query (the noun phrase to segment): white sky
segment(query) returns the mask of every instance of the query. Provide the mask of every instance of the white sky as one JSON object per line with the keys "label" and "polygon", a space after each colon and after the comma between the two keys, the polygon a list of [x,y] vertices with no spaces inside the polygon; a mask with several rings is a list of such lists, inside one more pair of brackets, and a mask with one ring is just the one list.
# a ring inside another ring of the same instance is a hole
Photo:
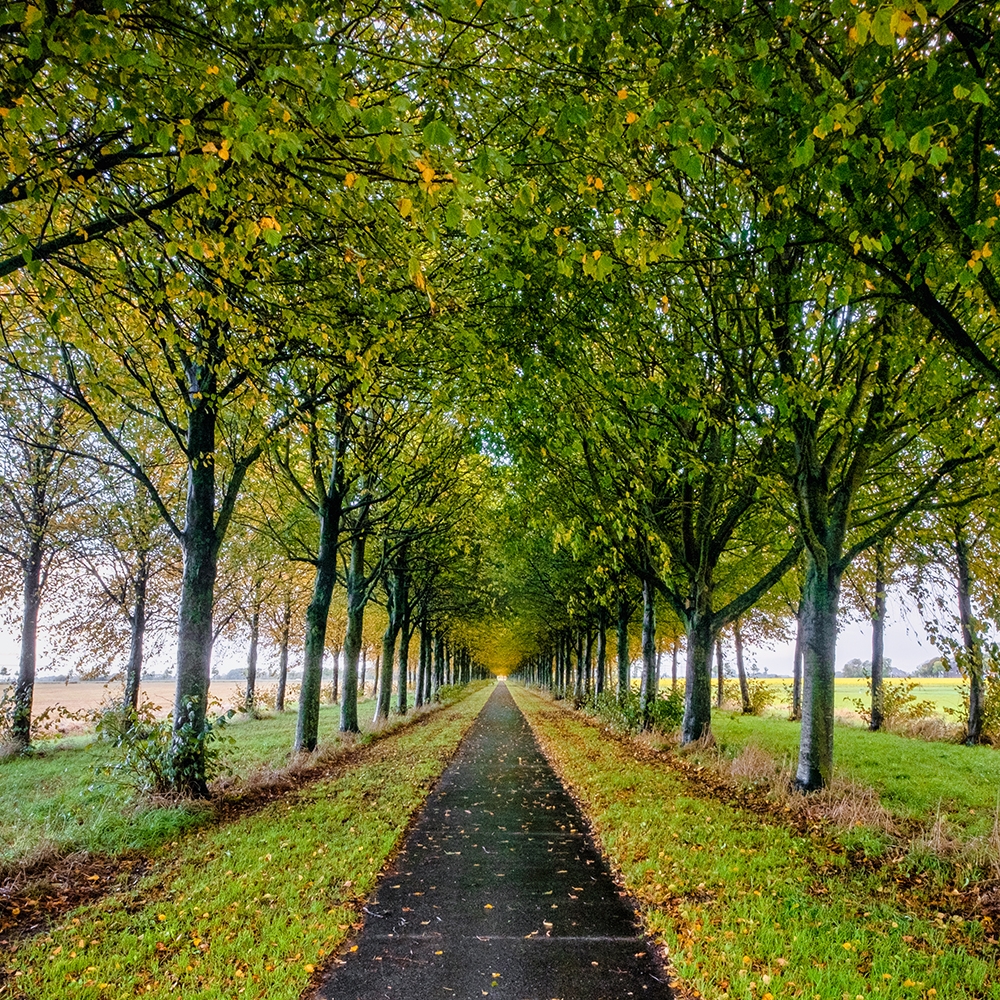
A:
{"label": "white sky", "polygon": [[[916,612],[905,613],[897,598],[890,592],[888,600],[885,655],[891,658],[894,667],[911,673],[919,664],[936,655],[936,651],[927,638]],[[853,658],[871,659],[871,642],[870,625],[845,620],[839,637],[837,655],[837,668]],[[747,647],[748,668],[753,661],[761,671],[784,676],[791,676],[793,642],[771,648]],[[0,627],[0,670],[6,666],[8,679],[16,676],[18,657],[18,636],[16,630]],[[230,650],[228,655],[222,653],[212,663],[223,671],[243,665],[245,652]],[[39,670],[43,673],[52,658],[46,653],[44,629],[40,632],[39,653]],[[149,666],[156,671],[163,670],[163,658]],[[727,659],[731,657],[731,649],[726,649]],[[173,656],[165,651],[164,657]]]}

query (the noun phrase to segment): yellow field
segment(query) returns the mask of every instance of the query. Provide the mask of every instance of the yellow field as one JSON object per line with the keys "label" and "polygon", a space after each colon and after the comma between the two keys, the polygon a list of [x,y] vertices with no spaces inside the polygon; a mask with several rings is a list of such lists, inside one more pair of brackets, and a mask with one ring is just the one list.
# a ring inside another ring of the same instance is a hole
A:
{"label": "yellow field", "polygon": [[[121,682],[80,681],[76,683],[39,683],[35,685],[33,701],[33,716],[37,718],[48,709],[63,707],[75,714],[93,711],[106,703],[115,703],[120,699],[123,688]],[[148,700],[158,707],[157,714],[164,718],[172,707],[176,684],[172,681],[152,681],[142,683],[140,690],[140,700]],[[242,702],[242,687],[235,680],[217,681],[210,687],[210,696],[218,701],[217,710],[224,711]],[[65,720],[56,727],[59,732],[75,732],[89,727],[82,721]],[[276,681],[258,683],[257,691],[276,688]],[[0,697],[4,689],[0,687]]]}

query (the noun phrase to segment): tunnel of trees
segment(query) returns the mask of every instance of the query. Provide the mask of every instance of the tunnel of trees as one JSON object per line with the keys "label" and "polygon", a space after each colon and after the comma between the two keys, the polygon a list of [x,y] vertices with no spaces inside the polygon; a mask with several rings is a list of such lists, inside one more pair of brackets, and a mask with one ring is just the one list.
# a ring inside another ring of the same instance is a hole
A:
{"label": "tunnel of trees", "polygon": [[[940,634],[969,683],[968,742],[984,740],[984,719],[1000,710],[998,663],[988,639],[997,616],[996,413],[1000,293],[990,247],[1000,212],[998,45],[994,6],[942,0],[918,4],[818,0],[657,5],[591,0],[571,6],[488,0],[377,5],[165,0],[10,3],[0,15],[0,592],[21,619],[21,654],[4,724],[13,742],[30,744],[39,618],[53,612],[93,664],[121,666],[134,708],[145,654],[167,636],[177,647],[171,774],[178,790],[204,795],[211,651],[223,633],[247,644],[246,708],[253,706],[259,649],[303,671],[295,748],[315,750],[324,653],[336,655],[342,730],[356,730],[359,672],[377,650],[378,718],[425,704],[443,684],[509,672],[578,699],[628,688],[630,660],[640,658],[645,713],[657,694],[658,648],[684,663],[683,742],[709,732],[719,638],[797,633],[795,713],[803,720],[796,784],[814,790],[831,781],[837,619],[849,601],[884,626],[886,588],[937,570],[957,609]],[[878,637],[871,673],[883,675]]]}

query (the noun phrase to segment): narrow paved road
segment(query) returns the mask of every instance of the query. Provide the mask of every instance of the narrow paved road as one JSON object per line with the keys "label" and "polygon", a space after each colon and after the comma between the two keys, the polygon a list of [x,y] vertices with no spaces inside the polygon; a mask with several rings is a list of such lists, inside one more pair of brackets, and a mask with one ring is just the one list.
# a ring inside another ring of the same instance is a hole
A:
{"label": "narrow paved road", "polygon": [[633,996],[669,1000],[671,994],[663,973],[636,924],[631,908],[621,898],[606,865],[585,834],[581,814],[538,748],[528,723],[500,682],[429,799],[396,862],[368,903],[366,921],[353,953],[330,973],[317,994],[325,1000],[443,999],[478,1000],[485,996],[523,1000],[617,1000]]}

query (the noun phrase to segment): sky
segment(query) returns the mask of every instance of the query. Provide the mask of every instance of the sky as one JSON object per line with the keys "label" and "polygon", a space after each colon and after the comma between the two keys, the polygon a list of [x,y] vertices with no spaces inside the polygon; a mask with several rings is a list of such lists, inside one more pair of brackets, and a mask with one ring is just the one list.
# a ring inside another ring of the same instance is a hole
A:
{"label": "sky", "polygon": [[[891,659],[893,666],[909,673],[936,653],[926,636],[918,615],[912,611],[908,613],[901,607],[899,600],[890,593],[888,597],[885,655]],[[838,640],[837,669],[853,658],[871,660],[871,625],[844,620]],[[758,669],[772,675],[791,676],[793,641],[770,648],[747,646],[745,652],[748,670],[754,662]],[[6,666],[8,678],[17,675],[18,645],[17,632],[9,630],[0,631],[0,672]],[[244,659],[241,652],[214,664],[223,670],[242,665]],[[43,670],[47,662],[43,634],[40,639],[39,669]],[[158,663],[154,669],[161,670],[163,666]]]}

